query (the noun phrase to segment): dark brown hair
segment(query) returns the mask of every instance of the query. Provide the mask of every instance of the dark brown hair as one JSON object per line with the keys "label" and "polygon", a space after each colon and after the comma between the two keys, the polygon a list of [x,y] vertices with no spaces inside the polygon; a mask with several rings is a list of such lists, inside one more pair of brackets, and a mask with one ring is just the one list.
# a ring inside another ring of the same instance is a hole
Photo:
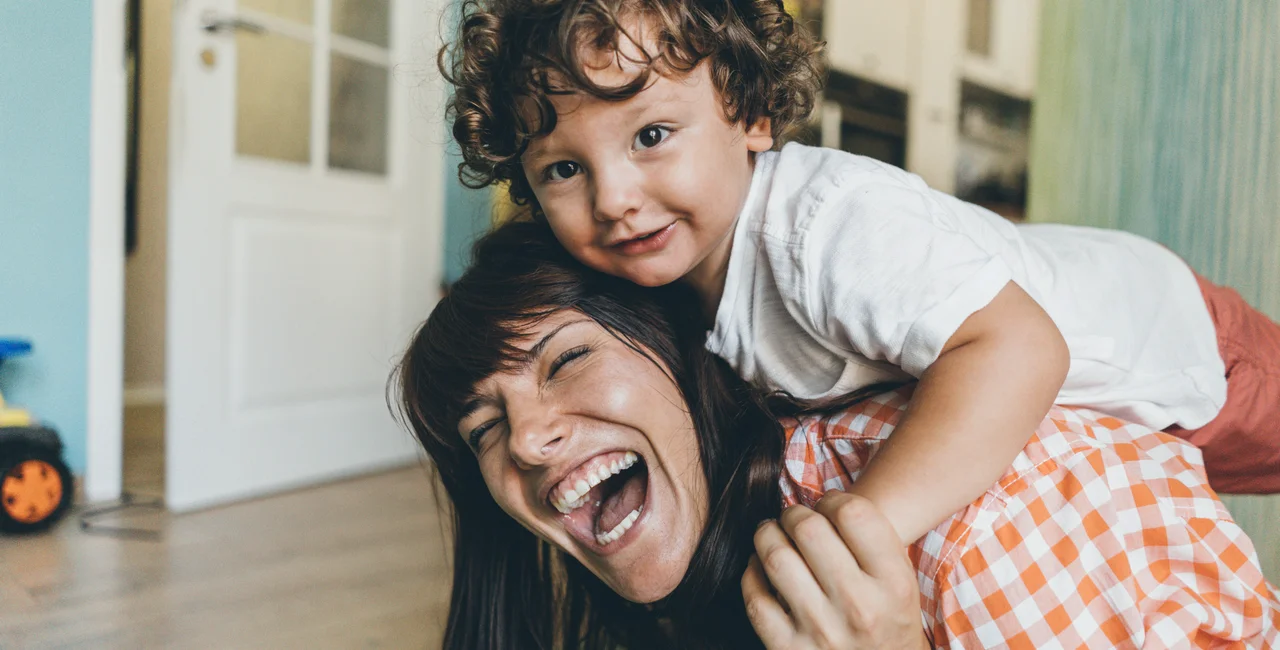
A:
{"label": "dark brown hair", "polygon": [[[454,562],[453,590],[444,648],[455,650],[523,650],[533,648],[760,648],[746,617],[738,582],[752,551],[752,534],[759,521],[779,514],[783,431],[758,394],[719,359],[704,350],[705,330],[695,296],[678,284],[649,290],[586,268],[568,255],[543,223],[515,222],[500,227],[477,243],[474,263],[432,313],[412,341],[395,378],[401,414],[433,462],[451,503]],[[522,355],[511,343],[541,318],[565,309],[578,310],[664,369],[681,390],[694,423],[709,496],[709,519],[683,581],[667,599],[651,607],[626,602],[568,555],[535,537],[499,508],[483,482],[477,460],[457,429],[462,406],[476,383]]]}
{"label": "dark brown hair", "polygon": [[[776,142],[804,122],[813,109],[820,84],[820,44],[785,11],[781,0],[465,0],[461,6],[461,19],[457,39],[439,51],[438,66],[455,89],[448,109],[454,136],[463,151],[458,176],[465,185],[476,188],[507,181],[512,201],[539,211],[519,161],[531,140],[553,131],[557,116],[549,96],[581,92],[606,100],[625,100],[646,87],[654,71],[689,72],[704,60],[710,62],[710,73],[729,122],[747,124],[769,117]],[[581,58],[584,47],[617,54],[624,39],[635,41],[622,24],[635,17],[656,27],[657,52],[639,61],[641,72],[629,82],[614,88],[593,83]]]}

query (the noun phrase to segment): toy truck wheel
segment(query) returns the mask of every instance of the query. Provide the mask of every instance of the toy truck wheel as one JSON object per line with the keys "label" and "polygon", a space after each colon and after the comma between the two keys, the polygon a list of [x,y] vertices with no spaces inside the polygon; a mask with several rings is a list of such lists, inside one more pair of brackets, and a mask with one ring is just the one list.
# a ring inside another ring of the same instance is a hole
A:
{"label": "toy truck wheel", "polygon": [[34,449],[0,460],[0,531],[11,533],[31,533],[46,529],[65,514],[71,503],[74,483],[69,469],[58,455]]}

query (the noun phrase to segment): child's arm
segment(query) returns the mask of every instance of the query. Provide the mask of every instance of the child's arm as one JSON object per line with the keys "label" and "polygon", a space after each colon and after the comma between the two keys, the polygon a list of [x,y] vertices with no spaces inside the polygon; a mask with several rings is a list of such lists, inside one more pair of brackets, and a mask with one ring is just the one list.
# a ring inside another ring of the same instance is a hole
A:
{"label": "child's arm", "polygon": [[912,542],[982,494],[1002,476],[1050,409],[1065,379],[1070,362],[1065,340],[1046,312],[1019,286],[1010,281],[987,306],[971,314],[948,340],[938,357],[922,375],[910,406],[897,427],[851,490],[873,502],[889,519],[905,544]]}

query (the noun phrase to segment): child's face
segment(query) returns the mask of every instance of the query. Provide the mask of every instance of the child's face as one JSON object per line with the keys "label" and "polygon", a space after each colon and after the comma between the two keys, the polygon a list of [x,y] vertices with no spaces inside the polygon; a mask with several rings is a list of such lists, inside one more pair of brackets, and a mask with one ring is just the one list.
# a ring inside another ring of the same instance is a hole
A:
{"label": "child's face", "polygon": [[[581,94],[552,97],[558,120],[553,132],[532,142],[522,161],[526,177],[555,234],[568,251],[590,267],[649,287],[667,284],[687,275],[701,288],[719,281],[728,258],[733,226],[747,194],[753,170],[753,153],[770,150],[773,140],[767,118],[748,126],[728,123],[723,104],[704,62],[688,74],[653,75],[648,87],[626,101],[607,101]],[[618,86],[635,77],[636,66],[610,57],[610,63],[590,70],[595,82]]]}

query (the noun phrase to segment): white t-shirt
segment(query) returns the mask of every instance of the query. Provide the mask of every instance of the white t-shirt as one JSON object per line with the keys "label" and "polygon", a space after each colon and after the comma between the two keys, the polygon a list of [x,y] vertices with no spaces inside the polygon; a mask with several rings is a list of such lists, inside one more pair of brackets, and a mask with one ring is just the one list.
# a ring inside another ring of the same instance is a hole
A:
{"label": "white t-shirt", "polygon": [[871,159],[839,151],[789,144],[780,151],[758,155],[752,185],[736,226],[723,296],[706,347],[726,360],[747,380],[803,398],[835,397],[874,382],[920,376],[967,317],[987,304],[1012,279],[1044,308],[1063,333],[1071,353],[1070,370],[1057,402],[1085,406],[1159,430],[1175,423],[1190,429],[1205,425],[1220,411],[1226,395],[1225,369],[1218,351],[1214,326],[1192,271],[1180,258],[1158,244],[1125,232],[1047,224],[1015,225],[989,211],[929,188],[919,177]]}

